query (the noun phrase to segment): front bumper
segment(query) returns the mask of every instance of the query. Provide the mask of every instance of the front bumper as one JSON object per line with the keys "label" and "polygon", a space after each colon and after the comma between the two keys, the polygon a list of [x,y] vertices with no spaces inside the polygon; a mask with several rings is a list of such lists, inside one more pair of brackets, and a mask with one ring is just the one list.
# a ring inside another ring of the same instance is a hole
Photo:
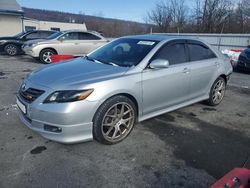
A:
{"label": "front bumper", "polygon": [[28,47],[26,46],[24,47],[23,45],[22,49],[26,55],[28,55],[35,58],[39,57],[39,53],[35,51],[32,47]]}
{"label": "front bumper", "polygon": [[[18,93],[17,98],[26,108],[26,114],[24,114],[22,110],[18,108],[18,113],[21,121],[28,127],[39,134],[48,139],[62,143],[68,143],[66,144],[88,141],[93,139],[92,130],[92,120],[98,106],[98,102],[91,102],[86,100],[75,102],[67,103],[43,104],[44,99],[52,92],[47,90],[43,88],[38,89],[43,89],[47,92],[44,93],[34,101],[31,103],[26,102]],[[59,131],[53,131],[46,128],[47,126],[52,127],[56,127]]]}
{"label": "front bumper", "polygon": [[75,125],[71,125],[65,126],[64,125],[52,124],[55,126],[61,128],[62,132],[58,133],[51,132],[44,130],[44,125],[48,125],[51,124],[47,122],[43,122],[27,118],[19,109],[18,111],[19,117],[22,122],[28,127],[32,130],[38,133],[42,136],[50,140],[66,144],[70,144],[87,141],[93,140],[92,131],[92,121],[91,123],[87,123]]}

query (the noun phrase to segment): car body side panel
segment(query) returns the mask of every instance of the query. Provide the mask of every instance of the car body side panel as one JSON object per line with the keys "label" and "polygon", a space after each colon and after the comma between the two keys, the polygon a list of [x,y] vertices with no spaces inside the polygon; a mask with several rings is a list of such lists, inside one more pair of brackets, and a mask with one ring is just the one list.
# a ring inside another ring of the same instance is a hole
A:
{"label": "car body side panel", "polygon": [[190,74],[183,72],[187,64],[183,63],[175,66],[170,66],[169,68],[152,70],[154,69],[148,69],[144,70],[143,75],[143,114],[145,115],[152,112],[164,109],[177,104],[182,103],[189,100]]}
{"label": "car body side panel", "polygon": [[219,59],[215,58],[213,59],[204,60],[200,61],[190,62],[191,68],[191,74],[190,72],[191,77],[191,81],[190,90],[192,91],[191,94],[191,99],[192,99],[203,96],[209,91],[210,91],[211,86],[215,80],[218,76],[218,68],[220,61]]}

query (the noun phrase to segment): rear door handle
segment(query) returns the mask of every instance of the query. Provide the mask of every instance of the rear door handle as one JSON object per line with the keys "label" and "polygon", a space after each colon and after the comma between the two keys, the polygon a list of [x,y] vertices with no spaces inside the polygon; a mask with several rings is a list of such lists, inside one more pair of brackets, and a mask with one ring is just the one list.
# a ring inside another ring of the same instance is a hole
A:
{"label": "rear door handle", "polygon": [[184,68],[182,72],[186,74],[190,73],[190,69],[186,68]]}

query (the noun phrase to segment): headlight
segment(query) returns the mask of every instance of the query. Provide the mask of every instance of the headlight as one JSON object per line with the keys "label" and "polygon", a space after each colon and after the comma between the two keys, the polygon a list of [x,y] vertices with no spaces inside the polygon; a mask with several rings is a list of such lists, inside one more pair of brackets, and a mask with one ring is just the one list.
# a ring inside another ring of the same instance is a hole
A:
{"label": "headlight", "polygon": [[34,47],[38,45],[37,43],[35,43],[27,45],[30,47]]}
{"label": "headlight", "polygon": [[0,40],[0,44],[2,44],[6,42],[6,40]]}
{"label": "headlight", "polygon": [[71,102],[80,101],[85,99],[95,90],[91,89],[88,89],[90,90],[75,90],[57,91],[55,92],[50,95],[45,99],[44,103],[62,103]]}

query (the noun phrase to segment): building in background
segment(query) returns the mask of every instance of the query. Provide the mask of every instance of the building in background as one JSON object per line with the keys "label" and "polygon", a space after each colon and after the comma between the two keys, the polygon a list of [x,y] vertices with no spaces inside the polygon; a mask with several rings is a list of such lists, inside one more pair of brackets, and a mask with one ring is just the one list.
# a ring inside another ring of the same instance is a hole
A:
{"label": "building in background", "polygon": [[34,30],[55,30],[59,31],[64,30],[70,30],[74,29],[87,30],[85,23],[74,23],[74,20],[69,19],[69,22],[64,22],[49,20],[44,21],[31,18],[25,16],[25,13],[21,7],[16,1],[17,0],[0,0],[0,37],[3,36],[10,36],[15,35],[23,31]]}
{"label": "building in background", "polygon": [[20,5],[14,0],[0,0],[0,36],[13,35],[14,35],[22,31],[23,25],[22,19],[24,14],[24,13]]}
{"label": "building in background", "polygon": [[86,26],[83,22],[83,24],[79,23],[61,22],[47,21],[40,21],[35,19],[29,18],[24,17],[23,21],[24,29],[25,31],[34,30],[57,30],[55,31],[68,30],[77,29],[85,31],[87,30]]}

